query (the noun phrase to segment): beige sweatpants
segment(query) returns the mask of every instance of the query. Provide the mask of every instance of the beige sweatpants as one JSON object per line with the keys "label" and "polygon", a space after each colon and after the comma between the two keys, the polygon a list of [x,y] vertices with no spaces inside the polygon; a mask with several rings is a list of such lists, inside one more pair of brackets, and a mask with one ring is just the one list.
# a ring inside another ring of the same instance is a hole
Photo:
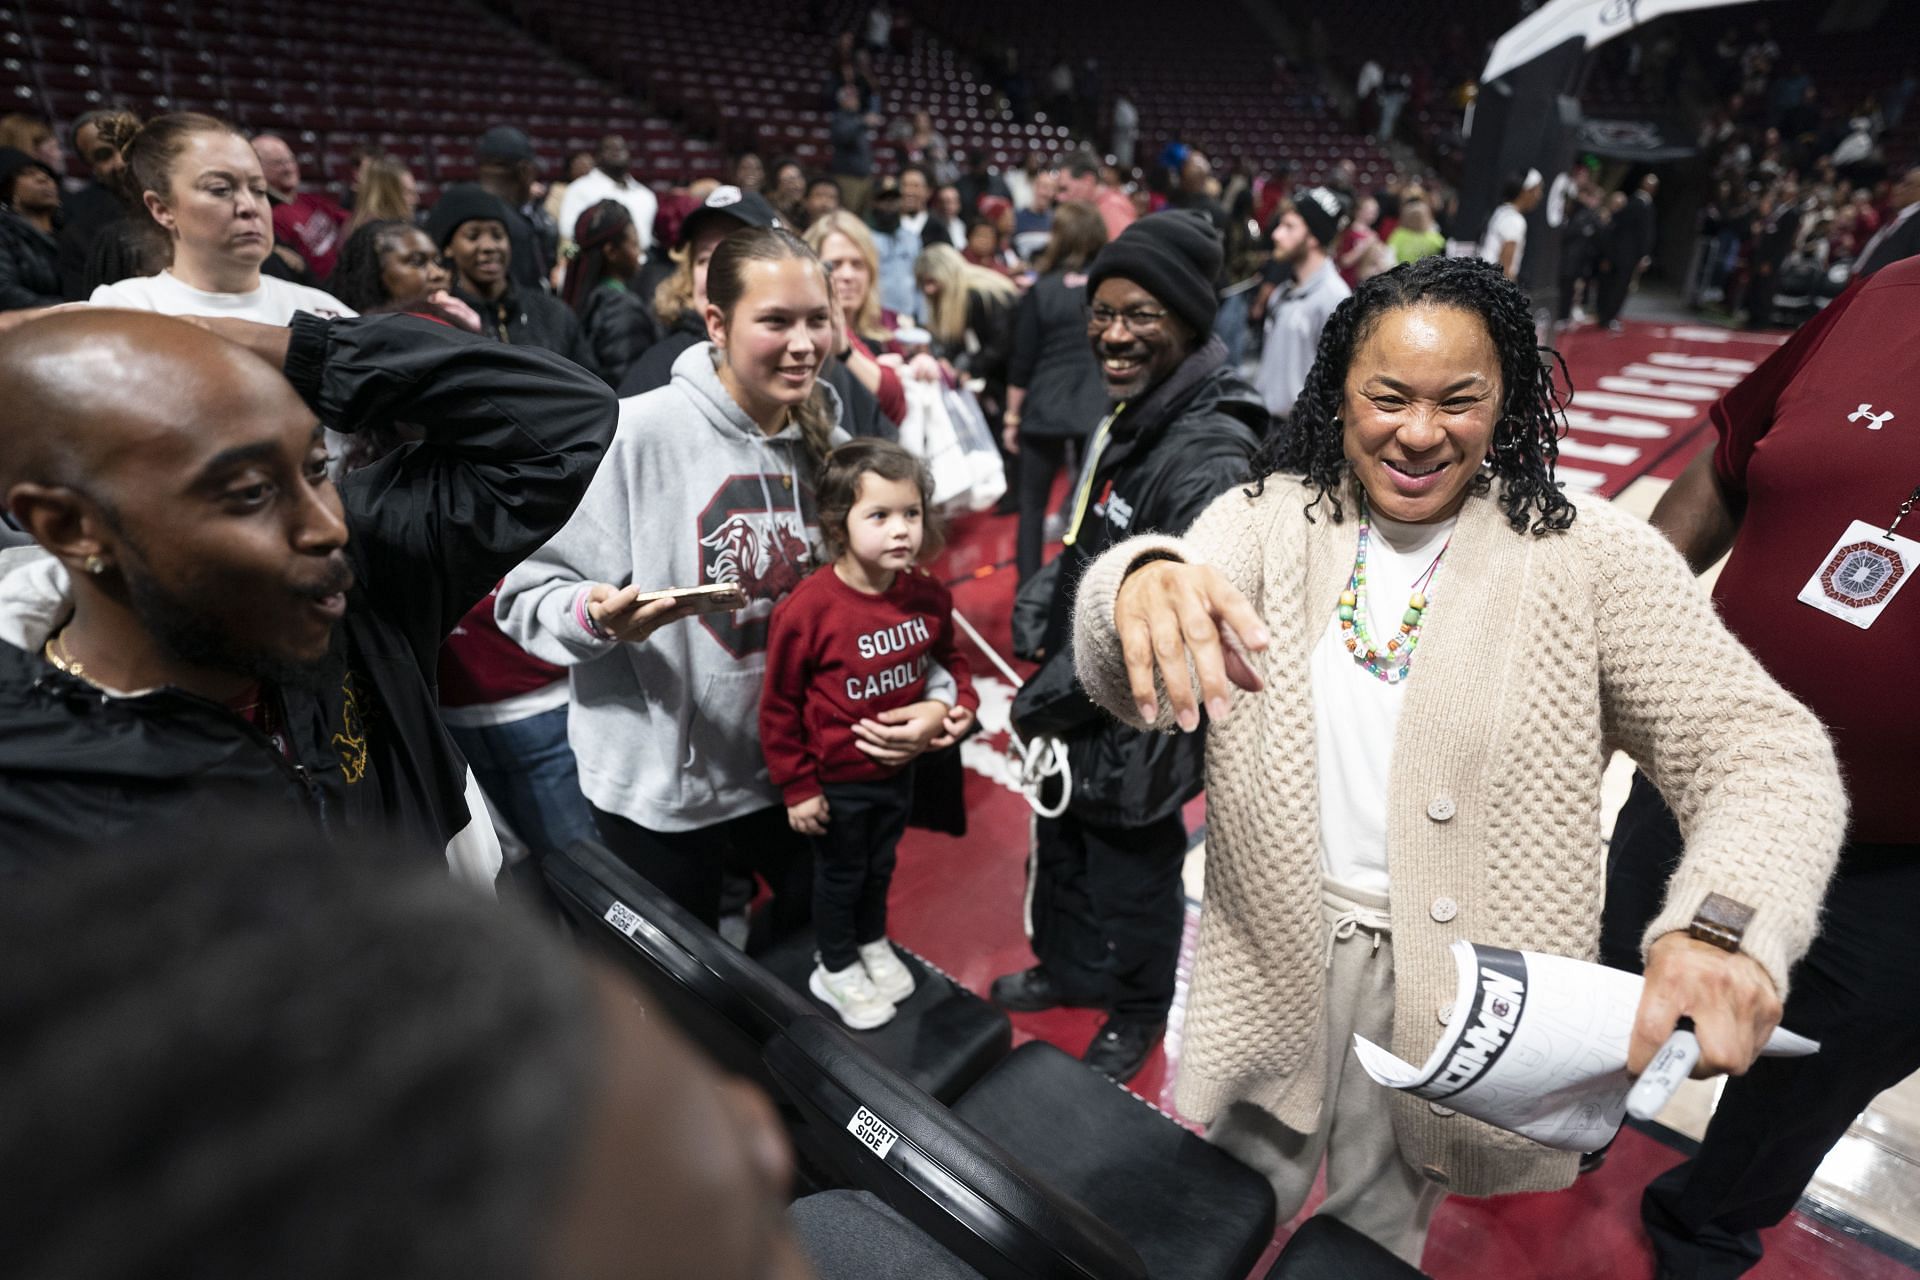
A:
{"label": "beige sweatpants", "polygon": [[1383,1047],[1391,1042],[1394,1001],[1392,950],[1385,898],[1328,881],[1323,884],[1323,911],[1331,937],[1325,980],[1326,1082],[1319,1129],[1312,1133],[1297,1133],[1252,1103],[1235,1103],[1210,1126],[1207,1138],[1267,1177],[1276,1192],[1279,1221],[1286,1222],[1305,1204],[1324,1156],[1327,1170],[1327,1195],[1317,1212],[1333,1215],[1418,1267],[1433,1212],[1446,1194],[1402,1159],[1394,1136],[1387,1091],[1369,1078],[1354,1054],[1352,1040],[1356,1033]]}

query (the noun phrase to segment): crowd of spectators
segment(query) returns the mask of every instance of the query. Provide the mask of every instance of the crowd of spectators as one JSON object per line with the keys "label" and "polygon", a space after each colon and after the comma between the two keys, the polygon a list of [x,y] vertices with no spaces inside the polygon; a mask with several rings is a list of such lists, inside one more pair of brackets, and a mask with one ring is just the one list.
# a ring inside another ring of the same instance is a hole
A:
{"label": "crowd of spectators", "polygon": [[1920,230],[1911,221],[1920,193],[1914,158],[1890,138],[1908,119],[1917,82],[1912,68],[1881,92],[1842,102],[1830,101],[1802,63],[1783,52],[1763,18],[1745,32],[1729,27],[1712,47],[1710,74],[1720,105],[1700,128],[1699,147],[1712,176],[1712,190],[1700,213],[1699,239],[1690,284],[1691,300],[1759,326],[1796,323],[1838,293],[1850,279],[1920,250]]}

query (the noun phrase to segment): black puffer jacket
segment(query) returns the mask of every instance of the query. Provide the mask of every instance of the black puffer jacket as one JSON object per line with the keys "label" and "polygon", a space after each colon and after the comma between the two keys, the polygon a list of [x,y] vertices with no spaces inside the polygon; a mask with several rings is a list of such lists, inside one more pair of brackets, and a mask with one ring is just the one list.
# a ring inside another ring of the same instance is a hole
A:
{"label": "black puffer jacket", "polygon": [[66,301],[61,289],[58,265],[58,249],[54,236],[42,231],[10,209],[0,209],[0,311],[23,310],[60,304]]}
{"label": "black puffer jacket", "polygon": [[493,301],[484,300],[456,285],[451,292],[471,307],[482,321],[482,335],[507,344],[539,348],[554,352],[597,374],[599,370],[578,318],[570,308],[549,294],[513,283]]}
{"label": "black puffer jacket", "polygon": [[619,388],[627,374],[648,350],[660,340],[660,329],[651,309],[635,294],[618,282],[604,282],[589,295],[580,317],[580,323],[601,376],[612,387]]}
{"label": "black puffer jacket", "polygon": [[465,763],[440,721],[435,680],[440,646],[461,616],[570,518],[613,436],[618,405],[603,384],[547,351],[501,348],[438,324],[404,315],[335,320],[296,316],[285,373],[324,424],[348,432],[398,420],[423,427],[426,437],[347,477],[340,490],[351,538],[345,550],[356,577],[342,622],[345,661],[317,692],[283,687],[279,698],[293,757],[287,760],[259,731],[223,705],[172,687],[115,699],[46,662],[40,646],[67,613],[64,576],[38,551],[8,553],[24,559],[0,580],[0,874],[49,865],[97,841],[131,842],[162,827],[213,830],[236,821],[302,815],[336,838],[377,837],[435,859],[467,821]]}
{"label": "black puffer jacket", "polygon": [[1087,491],[1087,509],[1074,538],[1050,569],[1029,582],[1041,591],[1052,585],[1039,642],[1044,663],[1016,696],[1011,715],[1023,735],[1047,734],[1066,741],[1072,775],[1071,812],[1087,821],[1114,826],[1141,826],[1174,812],[1203,788],[1204,733],[1168,735],[1131,729],[1114,720],[1089,699],[1074,672],[1071,641],[1072,608],[1080,579],[1089,564],[1112,545],[1143,532],[1183,533],[1217,495],[1250,477],[1250,461],[1269,419],[1258,392],[1227,363],[1224,345],[1214,336],[1137,404],[1129,404],[1116,420],[1091,478],[1081,477],[1069,499]]}

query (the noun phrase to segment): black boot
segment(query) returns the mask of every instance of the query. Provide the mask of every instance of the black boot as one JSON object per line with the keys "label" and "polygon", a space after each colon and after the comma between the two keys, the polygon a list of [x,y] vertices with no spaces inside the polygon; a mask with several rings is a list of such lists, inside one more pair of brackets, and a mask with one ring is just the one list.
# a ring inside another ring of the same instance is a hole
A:
{"label": "black boot", "polygon": [[1124,1085],[1139,1073],[1163,1035],[1165,1023],[1126,1022],[1110,1018],[1103,1025],[1082,1057],[1082,1061]]}
{"label": "black boot", "polygon": [[1042,966],[1036,965],[1028,969],[999,977],[991,984],[990,997],[993,1003],[1006,1010],[1024,1012],[1034,1012],[1062,1006],[1079,1007],[1099,1007],[1100,1000],[1076,997],[1063,992],[1053,977]]}

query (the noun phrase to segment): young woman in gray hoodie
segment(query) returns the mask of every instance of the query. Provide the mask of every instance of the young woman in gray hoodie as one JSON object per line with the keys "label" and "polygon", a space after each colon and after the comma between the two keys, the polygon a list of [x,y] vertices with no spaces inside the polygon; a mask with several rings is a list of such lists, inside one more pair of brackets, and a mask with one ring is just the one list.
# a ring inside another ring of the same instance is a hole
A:
{"label": "young woman in gray hoodie", "polygon": [[[784,230],[754,228],[732,233],[716,248],[707,271],[707,341],[681,353],[667,386],[623,402],[615,440],[571,522],[508,577],[498,596],[497,617],[504,631],[537,656],[571,668],[569,735],[602,839],[626,863],[709,925],[716,924],[727,845],[746,855],[773,888],[776,935],[805,924],[812,889],[808,841],[790,831],[779,791],[769,781],[756,730],[770,613],[811,567],[815,535],[811,477],[827,451],[841,439],[838,397],[817,375],[837,339],[824,270],[805,244]],[[877,761],[903,764],[945,735],[953,681],[941,671],[926,700],[857,729]],[[737,611],[697,614],[671,601],[639,602],[640,593],[721,582],[738,583],[748,603]]]}

